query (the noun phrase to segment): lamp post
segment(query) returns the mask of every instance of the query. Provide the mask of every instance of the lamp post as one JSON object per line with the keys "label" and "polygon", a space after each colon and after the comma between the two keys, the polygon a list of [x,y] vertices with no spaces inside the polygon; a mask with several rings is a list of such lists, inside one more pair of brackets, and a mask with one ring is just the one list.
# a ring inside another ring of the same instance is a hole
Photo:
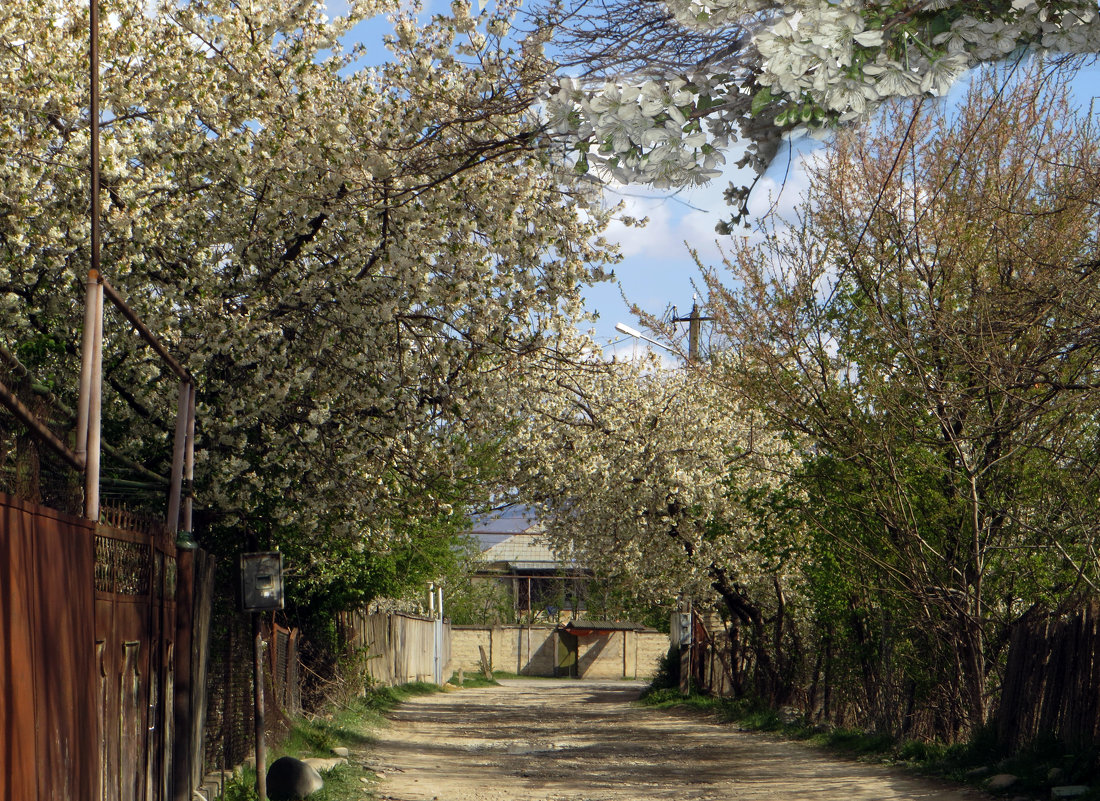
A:
{"label": "lamp post", "polygon": [[[673,312],[672,322],[687,322],[689,326],[689,337],[688,362],[693,363],[699,359],[699,342],[701,327],[701,322],[712,320],[712,317],[700,315],[696,300],[693,296],[693,305],[689,316],[675,316],[675,306]],[[681,352],[676,351],[664,344],[643,334],[639,331],[620,322],[615,324],[615,330],[628,336],[645,341],[676,355],[682,356]]]}
{"label": "lamp post", "polygon": [[636,339],[640,339],[656,346],[676,355],[682,355],[666,345],[658,341],[643,334],[637,330],[620,322],[615,324],[615,329],[621,333]]}

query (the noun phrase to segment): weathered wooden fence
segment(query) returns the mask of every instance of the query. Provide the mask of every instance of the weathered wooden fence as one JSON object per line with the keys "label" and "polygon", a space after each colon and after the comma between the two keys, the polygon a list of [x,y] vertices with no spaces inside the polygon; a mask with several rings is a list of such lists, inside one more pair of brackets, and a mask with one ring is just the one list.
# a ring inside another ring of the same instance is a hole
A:
{"label": "weathered wooden fence", "polygon": [[[436,668],[436,621],[430,618],[400,613],[370,613],[356,611],[342,614],[340,620],[345,642],[351,649],[366,648],[368,673],[374,682],[391,686],[414,681],[432,681]],[[451,675],[451,629],[448,623],[443,626],[442,646],[438,655],[440,667],[444,681]]]}
{"label": "weathered wooden fence", "polygon": [[1072,747],[1093,746],[1100,738],[1100,602],[1094,601],[1073,613],[1020,626],[1012,637],[996,722],[999,740],[1006,747],[1016,749],[1027,745],[1040,737],[1052,737]]}

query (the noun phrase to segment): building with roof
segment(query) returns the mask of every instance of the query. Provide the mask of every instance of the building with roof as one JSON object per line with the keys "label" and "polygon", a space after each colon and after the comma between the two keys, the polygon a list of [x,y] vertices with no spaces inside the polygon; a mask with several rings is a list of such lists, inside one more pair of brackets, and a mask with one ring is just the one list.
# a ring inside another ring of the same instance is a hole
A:
{"label": "building with roof", "polygon": [[511,514],[475,520],[472,532],[482,546],[480,565],[474,577],[479,580],[497,582],[508,587],[511,593],[515,620],[525,622],[574,620],[586,611],[585,599],[592,572],[579,564],[562,561],[552,550],[544,535],[544,529],[529,510],[522,507]]}

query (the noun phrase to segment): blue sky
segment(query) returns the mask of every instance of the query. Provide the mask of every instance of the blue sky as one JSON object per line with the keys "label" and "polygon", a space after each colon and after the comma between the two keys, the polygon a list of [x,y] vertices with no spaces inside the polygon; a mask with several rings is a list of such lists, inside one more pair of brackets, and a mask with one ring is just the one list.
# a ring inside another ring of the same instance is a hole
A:
{"label": "blue sky", "polygon": [[[592,326],[598,343],[613,343],[606,351],[628,358],[646,345],[617,333],[613,327],[619,321],[638,328],[639,323],[629,310],[630,302],[660,316],[669,305],[675,305],[682,314],[690,310],[695,282],[701,278],[684,242],[688,242],[698,250],[705,264],[721,263],[715,224],[729,216],[723,193],[731,179],[743,184],[743,172],[731,168],[724,177],[704,186],[686,188],[676,192],[658,191],[637,185],[608,187],[608,202],[624,204],[623,214],[650,220],[644,228],[628,228],[614,223],[608,237],[619,244],[624,260],[615,268],[616,282],[591,287],[584,292],[587,308],[599,316]],[[758,186],[751,203],[762,211],[777,196],[781,206],[789,210],[797,198],[801,177],[796,164],[783,185],[788,160],[782,151],[775,166]],[[388,55],[380,39],[390,29],[384,17],[361,22],[347,38],[368,45],[368,62],[381,63]],[[327,11],[331,17],[346,13],[348,0],[327,0]],[[796,150],[804,151],[817,143],[801,142]],[[433,12],[433,0],[426,1],[424,15]],[[438,7],[443,0],[434,0]]]}

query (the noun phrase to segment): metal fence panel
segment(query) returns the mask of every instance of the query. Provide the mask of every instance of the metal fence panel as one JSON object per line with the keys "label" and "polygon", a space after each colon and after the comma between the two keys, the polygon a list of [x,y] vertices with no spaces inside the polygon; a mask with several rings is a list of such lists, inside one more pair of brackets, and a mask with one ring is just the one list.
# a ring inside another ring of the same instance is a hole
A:
{"label": "metal fence panel", "polygon": [[0,718],[5,728],[0,743],[0,798],[66,801],[95,798],[99,769],[93,639],[93,528],[88,522],[0,495]]}

